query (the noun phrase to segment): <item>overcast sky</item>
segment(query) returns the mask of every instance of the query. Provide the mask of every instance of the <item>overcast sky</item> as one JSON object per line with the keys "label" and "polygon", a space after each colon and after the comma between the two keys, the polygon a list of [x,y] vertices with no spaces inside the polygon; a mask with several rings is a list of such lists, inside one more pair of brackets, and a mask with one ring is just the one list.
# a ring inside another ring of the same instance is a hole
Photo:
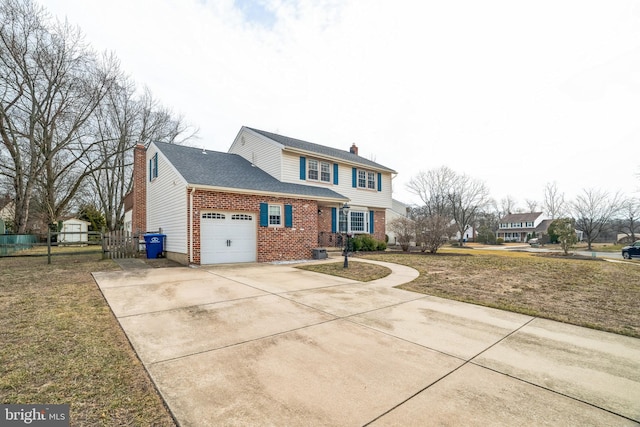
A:
{"label": "overcast sky", "polygon": [[554,181],[570,199],[585,188],[599,188],[638,197],[640,164],[640,1],[609,1],[507,1],[245,0],[42,0],[42,4],[56,16],[79,26],[94,49],[115,51],[125,71],[141,85],[148,85],[155,97],[201,130],[195,145],[226,152],[242,125],[347,150],[355,142],[364,156],[396,170],[394,198],[411,203],[420,202],[405,186],[415,174],[444,165],[485,182],[496,200],[511,194],[523,208],[525,199],[542,200],[544,184]]}

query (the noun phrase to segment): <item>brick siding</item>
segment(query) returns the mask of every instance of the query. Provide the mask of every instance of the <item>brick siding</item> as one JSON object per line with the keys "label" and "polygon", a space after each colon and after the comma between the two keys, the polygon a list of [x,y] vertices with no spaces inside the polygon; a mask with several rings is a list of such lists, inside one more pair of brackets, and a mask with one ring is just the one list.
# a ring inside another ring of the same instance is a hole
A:
{"label": "brick siding", "polygon": [[[301,199],[295,199],[267,196],[196,190],[193,196],[193,263],[200,264],[200,212],[213,210],[235,212],[245,212],[255,214],[257,225],[257,262],[264,262],[284,260],[312,259],[312,249],[317,247],[318,231],[318,206],[316,201]],[[279,204],[283,205],[287,204],[292,205],[292,214],[293,218],[292,227],[259,227],[259,219],[260,203]]]}
{"label": "brick siding", "polygon": [[146,193],[147,173],[146,150],[143,145],[139,144],[134,149],[134,166],[133,185],[132,192],[133,196],[132,205],[132,233],[137,234],[146,232]]}

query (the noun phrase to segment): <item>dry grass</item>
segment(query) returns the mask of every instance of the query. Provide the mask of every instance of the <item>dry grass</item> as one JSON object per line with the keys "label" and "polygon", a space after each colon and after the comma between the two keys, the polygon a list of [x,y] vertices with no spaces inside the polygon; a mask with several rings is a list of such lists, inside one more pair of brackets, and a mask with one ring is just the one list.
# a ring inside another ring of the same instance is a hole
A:
{"label": "dry grass", "polygon": [[369,263],[359,262],[349,260],[349,267],[344,269],[344,262],[327,263],[306,265],[296,267],[298,268],[346,278],[363,282],[366,282],[378,279],[386,276],[390,274],[391,270],[385,267]]}
{"label": "dry grass", "polygon": [[407,265],[417,269],[421,276],[401,288],[421,293],[488,306],[636,337],[640,337],[640,265],[607,262],[600,260],[567,259],[560,257],[544,257],[533,254],[461,249],[444,251],[436,255],[420,254],[394,254],[372,255],[367,258]]}
{"label": "dry grass", "polygon": [[175,424],[92,278],[89,272],[117,269],[112,261],[100,261],[100,254],[80,255],[56,256],[50,266],[45,258],[0,258],[0,328],[2,332],[2,345],[0,349],[0,403],[13,403],[70,404],[71,424],[88,426],[139,425],[171,426]]}

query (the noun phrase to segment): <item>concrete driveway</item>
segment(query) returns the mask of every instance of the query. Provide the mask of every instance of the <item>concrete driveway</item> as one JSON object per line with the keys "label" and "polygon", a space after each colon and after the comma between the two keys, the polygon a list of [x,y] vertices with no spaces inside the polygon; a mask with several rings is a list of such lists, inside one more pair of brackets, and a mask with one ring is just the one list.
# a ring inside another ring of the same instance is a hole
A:
{"label": "concrete driveway", "polygon": [[391,288],[417,277],[417,271],[400,265],[380,263],[392,268],[394,274],[374,282],[364,283],[300,270],[291,265],[254,264],[156,269],[93,273],[97,283],[176,419],[184,426],[235,425],[381,425],[599,425],[637,425],[640,421],[640,340],[493,309],[441,299]]}

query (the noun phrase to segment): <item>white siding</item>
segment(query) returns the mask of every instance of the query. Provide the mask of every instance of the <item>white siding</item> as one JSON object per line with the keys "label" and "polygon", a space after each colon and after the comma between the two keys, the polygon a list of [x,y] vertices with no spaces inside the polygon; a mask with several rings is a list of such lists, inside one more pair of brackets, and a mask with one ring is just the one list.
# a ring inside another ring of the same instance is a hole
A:
{"label": "white siding", "polygon": [[[322,183],[310,180],[300,180],[300,155],[283,152],[283,176],[282,181],[287,182],[328,188],[350,199],[349,205],[366,206],[372,208],[382,208],[387,209],[392,207],[392,183],[391,174],[387,172],[382,174],[382,191],[364,189],[360,189],[352,187],[352,165],[340,164],[339,162],[338,185]],[[310,158],[316,158],[322,160],[321,157],[310,156],[304,156]],[[333,164],[334,160],[327,160]]]}
{"label": "white siding", "polygon": [[[147,151],[146,171],[147,187],[147,231],[155,231],[161,228],[166,237],[165,246],[165,251],[187,254],[187,241],[188,237],[187,218],[187,193],[185,180],[157,149],[153,143]],[[149,160],[158,152],[158,176],[149,182]]]}
{"label": "white siding", "polygon": [[250,130],[243,128],[235,139],[228,152],[233,154],[237,154],[277,179],[282,181],[282,157],[281,155],[282,149],[280,145]]}

